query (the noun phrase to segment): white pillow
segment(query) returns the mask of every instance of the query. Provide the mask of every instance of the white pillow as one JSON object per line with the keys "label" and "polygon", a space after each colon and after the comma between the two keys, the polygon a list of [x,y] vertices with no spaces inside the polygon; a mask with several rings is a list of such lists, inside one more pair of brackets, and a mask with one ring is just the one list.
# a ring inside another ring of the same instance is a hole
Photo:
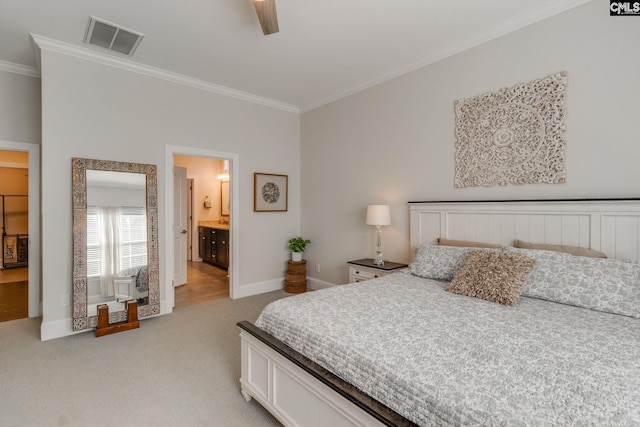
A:
{"label": "white pillow", "polygon": [[429,245],[423,245],[417,249],[416,255],[409,265],[409,271],[414,275],[430,279],[451,281],[462,264],[465,256],[470,250],[478,250],[478,248],[449,246]]}
{"label": "white pillow", "polygon": [[511,248],[506,248],[507,251],[517,252],[536,260],[536,267],[531,274],[523,291],[522,295],[591,309],[606,312],[640,318],[640,260],[621,260],[576,256],[565,253],[552,251]]}

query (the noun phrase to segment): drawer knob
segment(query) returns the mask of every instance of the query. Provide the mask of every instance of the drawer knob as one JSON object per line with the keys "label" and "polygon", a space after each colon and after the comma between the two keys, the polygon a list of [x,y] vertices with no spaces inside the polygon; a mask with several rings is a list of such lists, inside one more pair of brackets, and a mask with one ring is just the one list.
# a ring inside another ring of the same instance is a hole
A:
{"label": "drawer knob", "polygon": [[356,274],[360,274],[360,271],[356,270],[355,272]]}
{"label": "drawer knob", "polygon": [[376,274],[376,275],[373,276],[376,278],[380,277]]}

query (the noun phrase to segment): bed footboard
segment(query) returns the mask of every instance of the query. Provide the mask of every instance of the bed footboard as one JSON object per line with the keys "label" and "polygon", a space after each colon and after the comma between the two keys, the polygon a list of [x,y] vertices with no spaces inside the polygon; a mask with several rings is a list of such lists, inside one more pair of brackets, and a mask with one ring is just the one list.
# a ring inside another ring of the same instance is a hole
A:
{"label": "bed footboard", "polygon": [[237,323],[241,330],[241,393],[248,402],[253,397],[281,422],[287,426],[318,426],[322,425],[341,426],[410,426],[415,425],[380,403],[374,400],[258,328],[248,321]]}

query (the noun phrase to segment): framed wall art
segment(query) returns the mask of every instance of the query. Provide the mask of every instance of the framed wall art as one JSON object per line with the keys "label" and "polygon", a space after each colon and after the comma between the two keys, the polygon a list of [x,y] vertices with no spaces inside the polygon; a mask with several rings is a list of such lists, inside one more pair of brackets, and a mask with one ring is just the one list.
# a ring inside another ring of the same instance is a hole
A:
{"label": "framed wall art", "polygon": [[254,173],[254,212],[284,212],[288,210],[288,176],[284,175],[263,173]]}

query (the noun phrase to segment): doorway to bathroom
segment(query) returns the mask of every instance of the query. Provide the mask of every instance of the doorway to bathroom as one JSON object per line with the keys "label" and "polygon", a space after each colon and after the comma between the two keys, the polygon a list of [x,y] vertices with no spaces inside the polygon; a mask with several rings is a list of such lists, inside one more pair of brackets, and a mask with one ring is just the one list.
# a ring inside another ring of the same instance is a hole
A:
{"label": "doorway to bathroom", "polygon": [[[230,297],[230,222],[230,191],[229,160],[222,158],[182,155],[173,155],[174,171],[174,222],[179,234],[174,235],[174,254],[175,260],[174,277],[180,277],[174,284],[174,309]],[[185,275],[178,274],[184,268]]]}

